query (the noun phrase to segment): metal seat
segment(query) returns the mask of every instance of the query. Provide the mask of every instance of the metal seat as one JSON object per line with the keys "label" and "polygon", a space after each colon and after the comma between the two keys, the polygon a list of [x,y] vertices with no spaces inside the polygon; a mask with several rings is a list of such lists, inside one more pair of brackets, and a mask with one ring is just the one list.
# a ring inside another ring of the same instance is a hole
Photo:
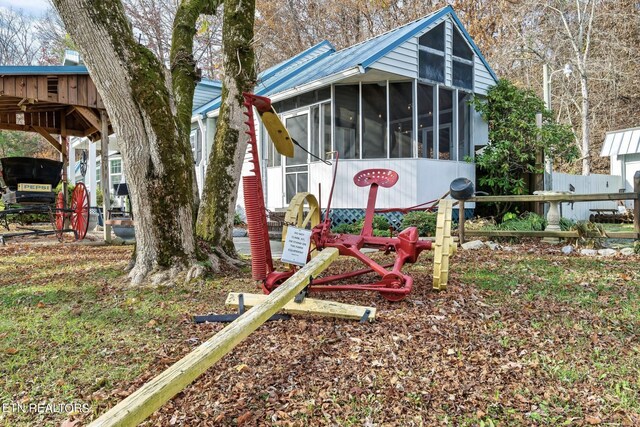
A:
{"label": "metal seat", "polygon": [[353,179],[355,184],[360,187],[364,187],[375,184],[387,188],[394,186],[398,182],[399,177],[398,173],[392,170],[386,169],[367,169],[361,171],[355,175]]}
{"label": "metal seat", "polygon": [[381,186],[387,188],[394,186],[397,182],[399,178],[398,173],[392,170],[386,169],[367,169],[357,173],[353,179],[356,186],[361,187],[371,186],[369,193],[364,223],[361,233],[362,236],[373,236],[373,220],[378,187]]}

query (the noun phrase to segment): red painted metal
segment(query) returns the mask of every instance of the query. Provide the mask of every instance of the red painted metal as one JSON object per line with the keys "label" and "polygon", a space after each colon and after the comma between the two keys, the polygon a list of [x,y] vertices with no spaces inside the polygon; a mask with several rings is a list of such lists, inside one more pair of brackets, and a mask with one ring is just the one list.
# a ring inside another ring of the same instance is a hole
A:
{"label": "red painted metal", "polygon": [[253,105],[262,112],[271,110],[271,103],[269,99],[255,95],[244,93],[244,105],[246,109],[244,113],[247,117],[246,125],[248,129],[245,133],[249,136],[248,149],[252,166],[251,175],[243,177],[243,188],[248,230],[250,238],[250,248],[252,260],[252,275],[255,280],[264,281],[270,273],[274,272],[273,263],[269,240],[263,191],[254,121]]}
{"label": "red painted metal", "polygon": [[55,227],[57,231],[62,231],[64,227],[65,216],[64,209],[65,205],[64,200],[64,192],[60,191],[56,196],[55,211]]}
{"label": "red painted metal", "polygon": [[[375,204],[379,187],[389,188],[396,184],[399,178],[397,172],[386,169],[370,169],[359,172],[354,178],[355,185],[362,187],[370,186],[363,230],[360,235],[336,234],[331,232],[330,210],[336,175],[337,155],[334,166],[333,180],[324,220],[312,229],[311,241],[319,251],[330,247],[337,248],[340,254],[358,259],[366,268],[350,272],[316,278],[309,287],[309,292],[355,291],[374,291],[390,301],[400,301],[411,291],[414,281],[412,277],[401,272],[405,263],[415,263],[422,251],[432,249],[431,241],[419,240],[417,228],[413,227],[406,228],[395,237],[374,237],[372,225],[375,212]],[[268,294],[296,272],[296,266],[281,272],[274,270],[269,246],[263,195],[257,152],[257,146],[253,121],[253,105],[259,112],[272,110],[270,101],[266,98],[248,94],[244,94],[250,131],[246,133],[251,137],[249,144],[254,175],[243,178],[245,194],[245,206],[251,243],[252,263],[255,279],[260,280],[263,291]],[[396,256],[393,264],[381,265],[361,251],[364,248],[372,248],[385,253],[395,252]],[[365,274],[377,274],[380,280],[370,283],[344,284],[340,282]],[[433,210],[432,206],[423,210]]]}
{"label": "red painted metal", "polygon": [[71,206],[70,221],[71,227],[75,233],[76,240],[83,240],[87,233],[89,221],[89,195],[84,183],[80,182],[76,184],[72,193]]}

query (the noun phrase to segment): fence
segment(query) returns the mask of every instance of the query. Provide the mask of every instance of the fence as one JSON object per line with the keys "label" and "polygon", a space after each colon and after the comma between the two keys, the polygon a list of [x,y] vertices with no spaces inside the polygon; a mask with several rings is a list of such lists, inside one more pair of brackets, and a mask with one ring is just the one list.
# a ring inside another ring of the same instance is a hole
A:
{"label": "fence", "polygon": [[[579,175],[574,175],[554,172],[552,175],[552,187],[553,191],[572,191],[578,194],[595,194],[610,193],[624,191],[624,183],[621,176],[611,175],[592,174],[587,176]],[[561,216],[575,221],[588,219],[592,213],[591,209],[617,209],[616,202],[611,200],[600,201],[560,204]]]}
{"label": "fence", "polygon": [[[603,236],[592,236],[597,237],[619,238],[628,239],[640,239],[640,170],[634,174],[634,191],[623,193],[569,194],[551,194],[507,196],[476,196],[465,201],[460,199],[460,209],[464,209],[464,204],[470,202],[482,203],[511,202],[536,202],[549,203],[554,207],[563,203],[593,202],[602,201],[633,201],[633,217],[634,232],[608,232]],[[460,243],[464,242],[466,236],[517,237],[538,237],[561,238],[575,238],[580,237],[577,231],[561,231],[557,230],[533,231],[487,230],[465,230],[465,218],[461,216],[458,228]],[[549,209],[550,213],[555,209]]]}

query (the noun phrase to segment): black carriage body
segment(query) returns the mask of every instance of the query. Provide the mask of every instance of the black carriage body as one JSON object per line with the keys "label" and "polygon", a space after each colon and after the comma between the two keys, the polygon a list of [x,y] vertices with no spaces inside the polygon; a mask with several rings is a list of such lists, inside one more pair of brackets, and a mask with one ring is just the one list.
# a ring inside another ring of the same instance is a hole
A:
{"label": "black carriage body", "polygon": [[3,201],[8,204],[54,204],[55,200],[55,195],[54,191],[30,191],[27,189],[18,189],[20,184],[50,185],[52,190],[60,183],[61,179],[63,162],[46,159],[23,157],[0,158],[0,163],[2,167],[2,178],[6,187],[3,190]]}

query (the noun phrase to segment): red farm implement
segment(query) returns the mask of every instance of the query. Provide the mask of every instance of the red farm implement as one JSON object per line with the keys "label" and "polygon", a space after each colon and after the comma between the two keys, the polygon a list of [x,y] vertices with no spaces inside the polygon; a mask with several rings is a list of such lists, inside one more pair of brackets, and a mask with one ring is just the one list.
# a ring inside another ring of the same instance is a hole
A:
{"label": "red farm implement", "polygon": [[[376,211],[375,207],[378,190],[391,188],[397,183],[399,176],[395,171],[384,169],[366,169],[354,175],[354,184],[359,187],[370,187],[363,228],[360,234],[338,234],[331,231],[330,209],[335,181],[335,171],[324,220],[320,221],[320,210],[316,198],[310,193],[298,193],[292,200],[286,215],[283,236],[289,226],[311,229],[311,249],[307,259],[326,248],[337,248],[340,254],[358,259],[365,267],[351,272],[314,278],[306,291],[313,292],[342,291],[374,291],[391,301],[399,301],[411,292],[414,282],[413,277],[401,271],[406,263],[415,263],[422,251],[435,249],[434,260],[434,289],[445,289],[448,273],[448,258],[454,247],[450,234],[452,199],[441,199],[439,203],[436,242],[420,239],[416,227],[408,227],[394,237],[374,237],[372,224],[376,212],[423,210],[434,210],[439,201],[410,208],[388,209]],[[253,106],[257,110],[278,152],[287,156],[293,156],[294,143],[273,109],[268,98],[244,93],[248,128],[250,161],[252,165],[251,174],[243,177],[244,197],[251,248],[253,278],[261,282],[263,291],[268,294],[296,272],[298,267],[292,265],[285,271],[275,271],[270,248],[254,121]],[[366,248],[386,253],[395,253],[395,262],[383,266],[362,251]],[[369,283],[356,283],[344,284],[344,282],[374,272],[379,279]]]}

